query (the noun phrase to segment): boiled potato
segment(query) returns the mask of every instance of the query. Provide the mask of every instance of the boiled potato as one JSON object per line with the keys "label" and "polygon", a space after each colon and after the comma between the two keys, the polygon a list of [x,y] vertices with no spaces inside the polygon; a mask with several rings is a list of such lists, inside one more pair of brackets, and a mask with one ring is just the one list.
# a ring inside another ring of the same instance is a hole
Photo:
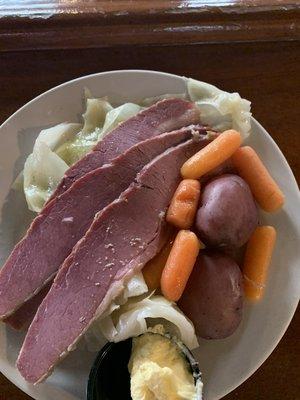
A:
{"label": "boiled potato", "polygon": [[221,339],[231,335],[237,328],[240,323],[242,317],[243,301],[242,276],[240,269],[233,259],[226,255],[220,253],[202,252],[198,257],[192,273],[184,292],[178,304],[181,309],[191,320],[194,324],[197,335],[206,339]]}
{"label": "boiled potato", "polygon": [[197,213],[196,220],[196,228],[202,241],[209,246],[224,247],[240,247],[246,243],[254,230],[258,223],[258,213],[256,205],[250,190],[246,182],[237,175],[227,174],[218,177],[209,182],[203,189],[200,206]]}

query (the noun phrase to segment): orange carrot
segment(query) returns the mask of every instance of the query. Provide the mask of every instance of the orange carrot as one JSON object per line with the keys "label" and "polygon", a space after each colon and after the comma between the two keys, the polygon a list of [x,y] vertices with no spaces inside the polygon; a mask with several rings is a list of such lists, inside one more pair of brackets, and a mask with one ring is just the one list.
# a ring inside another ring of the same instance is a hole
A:
{"label": "orange carrot", "polygon": [[200,243],[197,237],[193,232],[186,230],[182,230],[178,232],[171,250],[161,277],[161,289],[164,296],[171,301],[178,301],[182,294],[188,281],[200,249]]}
{"label": "orange carrot", "polygon": [[197,210],[198,203],[200,195],[200,182],[196,180],[190,179],[186,179],[181,181],[172,199],[167,213],[166,220],[171,224],[181,229],[186,229],[190,228],[193,224],[195,215]]}
{"label": "orange carrot", "polygon": [[181,175],[185,178],[197,179],[206,173],[212,170],[231,157],[233,153],[237,150],[241,143],[241,137],[240,133],[234,130],[227,130],[221,134],[215,139],[210,143],[194,155],[184,163],[181,169]]}
{"label": "orange carrot", "polygon": [[268,212],[273,212],[281,208],[284,202],[284,195],[265,167],[255,151],[250,146],[246,146],[238,149],[234,154],[232,158],[234,165],[238,171],[239,174],[249,185],[254,197],[262,209]]}
{"label": "orange carrot", "polygon": [[276,231],[274,227],[270,226],[263,226],[255,228],[256,229],[251,236],[247,245],[243,268],[245,296],[250,300],[254,300],[255,301],[260,300],[263,295],[269,267],[276,239]]}
{"label": "orange carrot", "polygon": [[161,251],[152,259],[146,264],[142,271],[144,279],[150,291],[156,290],[160,285],[161,276],[173,244],[175,235],[173,234],[167,242]]}

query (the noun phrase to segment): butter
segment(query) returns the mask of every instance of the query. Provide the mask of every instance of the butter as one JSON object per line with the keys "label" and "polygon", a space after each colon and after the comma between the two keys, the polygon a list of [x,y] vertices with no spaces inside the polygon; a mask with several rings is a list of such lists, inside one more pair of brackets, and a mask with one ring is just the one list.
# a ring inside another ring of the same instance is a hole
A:
{"label": "butter", "polygon": [[192,400],[196,398],[196,389],[193,376],[189,368],[188,362],[177,345],[166,337],[159,334],[149,332],[133,339],[133,343],[131,356],[128,367],[131,374],[131,394],[132,400]]}

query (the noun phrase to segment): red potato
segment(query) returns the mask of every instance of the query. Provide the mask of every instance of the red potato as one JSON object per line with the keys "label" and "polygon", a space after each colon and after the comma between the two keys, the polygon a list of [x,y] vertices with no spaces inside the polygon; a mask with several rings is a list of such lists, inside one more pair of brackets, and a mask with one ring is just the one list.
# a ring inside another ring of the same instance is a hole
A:
{"label": "red potato", "polygon": [[197,212],[196,221],[196,228],[202,241],[207,245],[218,247],[224,247],[231,248],[243,246],[247,241],[258,224],[258,211],[254,200],[250,190],[247,184],[243,179],[236,175],[229,174],[220,176],[212,180],[204,187],[201,200],[201,205]]}
{"label": "red potato", "polygon": [[220,339],[228,337],[236,330],[240,323],[242,318],[243,302],[243,281],[242,274],[238,266],[233,259],[221,253],[215,253],[201,252],[198,257],[195,265],[184,292],[178,303],[179,307],[193,322],[198,336],[207,339]]}

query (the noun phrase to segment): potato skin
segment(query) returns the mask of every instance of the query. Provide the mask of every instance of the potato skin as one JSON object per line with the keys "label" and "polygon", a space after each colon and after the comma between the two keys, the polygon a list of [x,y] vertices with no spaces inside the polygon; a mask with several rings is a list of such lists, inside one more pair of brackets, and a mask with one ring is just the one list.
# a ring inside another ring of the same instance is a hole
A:
{"label": "potato skin", "polygon": [[195,265],[184,292],[178,303],[180,308],[194,324],[197,336],[207,339],[220,339],[228,337],[236,330],[242,319],[243,303],[244,294],[243,293],[242,274],[238,266],[233,259],[221,253],[202,252],[198,257]]}
{"label": "potato skin", "polygon": [[258,223],[258,210],[249,187],[245,181],[239,176],[231,174],[227,174],[215,178],[208,183],[203,189],[200,208],[198,210],[196,218],[196,228],[199,234],[200,238],[206,245],[214,247],[242,247],[248,240]]}

